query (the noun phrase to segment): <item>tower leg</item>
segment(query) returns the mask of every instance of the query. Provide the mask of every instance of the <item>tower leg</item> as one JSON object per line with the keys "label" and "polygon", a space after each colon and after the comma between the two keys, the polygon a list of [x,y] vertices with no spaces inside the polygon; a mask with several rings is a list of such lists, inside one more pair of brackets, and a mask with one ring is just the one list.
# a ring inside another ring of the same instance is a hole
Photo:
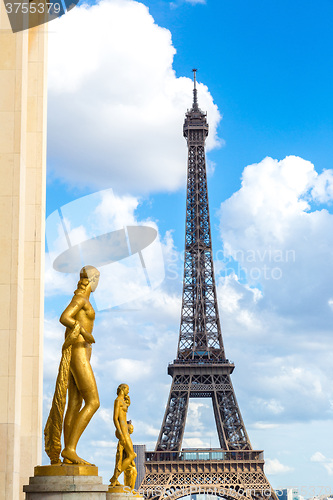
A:
{"label": "tower leg", "polygon": [[180,451],[185,428],[188,406],[190,387],[190,377],[186,376],[176,375],[173,380],[164,418],[159,437],[157,442],[156,449],[162,451],[166,450],[171,451]]}
{"label": "tower leg", "polygon": [[225,440],[220,446],[227,450],[234,450],[251,449],[251,446],[236,398],[230,377],[230,375],[213,375],[213,385],[214,389],[212,397],[215,419],[220,441]]}

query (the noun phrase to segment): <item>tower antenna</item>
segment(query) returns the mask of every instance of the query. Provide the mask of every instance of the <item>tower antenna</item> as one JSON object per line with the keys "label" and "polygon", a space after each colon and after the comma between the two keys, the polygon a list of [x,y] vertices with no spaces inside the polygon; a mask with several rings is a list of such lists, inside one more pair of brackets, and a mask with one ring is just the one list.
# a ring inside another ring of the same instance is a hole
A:
{"label": "tower antenna", "polygon": [[196,73],[198,70],[194,68],[193,70],[192,68],[193,76],[194,87],[193,90],[193,104],[192,108],[195,110],[199,109],[198,108],[197,92],[196,83]]}

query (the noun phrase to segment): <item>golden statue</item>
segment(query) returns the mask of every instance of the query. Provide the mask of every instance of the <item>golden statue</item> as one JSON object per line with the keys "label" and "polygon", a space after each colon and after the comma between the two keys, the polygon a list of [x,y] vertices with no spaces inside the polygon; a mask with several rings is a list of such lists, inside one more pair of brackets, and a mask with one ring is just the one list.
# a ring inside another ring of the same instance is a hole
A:
{"label": "golden statue", "polygon": [[[110,486],[121,486],[118,479],[123,469],[124,473],[124,485],[129,487],[132,491],[134,488],[137,475],[137,471],[136,466],[134,460],[124,469],[122,465],[127,456],[126,452],[122,443],[120,440],[120,435],[117,429],[115,434],[118,440],[116,456],[115,472],[113,476],[110,481]],[[128,433],[132,434],[134,429],[133,425],[131,421],[127,421],[128,429]]]}
{"label": "golden statue", "polygon": [[[90,364],[91,352],[91,344],[95,342],[92,332],[95,316],[95,312],[89,301],[90,293],[96,291],[100,274],[98,270],[92,266],[84,266],[80,272],[80,279],[71,302],[60,317],[60,322],[66,327],[65,340],[62,349],[62,355],[52,405],[44,431],[45,439],[45,450],[50,459],[52,464],[61,464],[60,453],[65,464],[82,464],[91,465],[76,454],[76,447],[79,439],[94,414],[100,406],[98,392],[94,375]],[[64,448],[61,453],[61,434],[64,426]],[[63,425],[63,419],[67,390],[68,394],[67,409]]]}
{"label": "golden statue", "polygon": [[127,411],[130,404],[129,389],[128,384],[120,384],[117,389],[117,397],[114,403],[114,410],[113,419],[116,429],[115,435],[119,441],[117,446],[116,463],[114,473],[110,481],[110,488],[117,486],[123,486],[119,483],[118,478],[123,471],[124,473],[124,485],[130,487],[132,491],[134,488],[137,472],[134,460],[136,454],[133,449],[133,445],[130,435],[133,431],[133,426],[131,421],[127,421]]}

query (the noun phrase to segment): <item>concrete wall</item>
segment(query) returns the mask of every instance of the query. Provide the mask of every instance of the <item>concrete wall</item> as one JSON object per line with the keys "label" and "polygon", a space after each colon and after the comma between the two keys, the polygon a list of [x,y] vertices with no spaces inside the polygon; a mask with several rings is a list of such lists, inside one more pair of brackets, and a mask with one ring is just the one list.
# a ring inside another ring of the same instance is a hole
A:
{"label": "concrete wall", "polygon": [[23,498],[22,485],[28,483],[28,477],[33,474],[33,466],[41,463],[42,435],[42,346],[44,247],[46,152],[46,25],[13,34],[2,1],[0,1],[0,305],[0,500],[17,500]]}

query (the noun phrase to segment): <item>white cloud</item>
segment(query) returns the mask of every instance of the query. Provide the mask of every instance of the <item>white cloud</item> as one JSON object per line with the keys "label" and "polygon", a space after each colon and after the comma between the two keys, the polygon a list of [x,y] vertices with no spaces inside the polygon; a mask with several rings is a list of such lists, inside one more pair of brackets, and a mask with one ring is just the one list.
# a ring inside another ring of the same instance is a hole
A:
{"label": "white cloud", "polygon": [[320,452],[318,451],[312,455],[310,460],[313,462],[324,462],[326,461],[326,457]]}
{"label": "white cloud", "polygon": [[[330,403],[333,396],[331,381],[333,374],[327,353],[331,348],[332,299],[331,272],[333,265],[333,216],[324,206],[316,210],[316,202],[330,199],[330,185],[326,180],[331,178],[332,170],[317,174],[313,164],[298,157],[290,156],[281,161],[266,158],[260,163],[246,167],[243,172],[241,188],[221,205],[221,235],[228,256],[219,262],[218,290],[228,354],[237,364],[236,380],[244,394],[248,412],[254,420],[264,420],[269,423],[331,418],[332,410]],[[248,340],[244,354],[244,340]],[[254,360],[250,365],[248,359]]]}
{"label": "white cloud", "polygon": [[[288,250],[295,250],[295,259],[299,258],[298,253],[306,246],[313,254],[317,249],[317,245],[305,245],[305,237],[318,235],[323,239],[325,230],[333,224],[333,217],[325,210],[311,211],[309,202],[316,201],[314,190],[321,182],[322,177],[326,177],[330,170],[318,175],[311,163],[298,157],[290,156],[280,161],[267,157],[262,162],[246,167],[243,172],[241,189],[235,193],[221,205],[221,230],[225,243],[225,248],[228,254],[233,256],[238,260],[243,260],[242,264],[249,267],[261,265],[268,262],[285,264],[286,259],[292,260],[294,253],[284,254]],[[328,241],[322,250],[327,250]]]}
{"label": "white cloud", "polygon": [[321,452],[317,451],[311,456],[310,461],[322,464],[326,471],[327,471],[328,475],[333,475],[333,459],[325,457]]}
{"label": "white cloud", "polygon": [[176,0],[170,2],[170,7],[174,9],[184,4],[189,4],[194,6],[197,5],[206,5],[206,0]]}
{"label": "white cloud", "polygon": [[44,283],[45,287],[45,297],[47,298],[56,295],[69,295],[75,290],[75,286],[77,282],[77,276],[68,276],[68,274],[59,273],[53,268],[51,260],[49,254],[46,254],[45,259]]}
{"label": "white cloud", "polygon": [[277,425],[279,424],[275,424],[266,422],[256,422],[253,426],[254,428],[259,429],[273,429],[279,426]]}
{"label": "white cloud", "polygon": [[[246,238],[250,240],[250,244],[245,248],[254,250],[263,245],[280,245],[285,243],[288,236],[288,223],[292,224],[302,215],[306,215],[309,205],[306,196],[318,176],[311,163],[295,156],[289,156],[280,162],[268,157],[258,164],[251,165],[245,168],[243,172],[241,189],[232,195],[221,207],[222,223],[221,227],[224,237],[228,235],[226,250],[232,255],[235,251],[245,249],[240,244],[236,246],[230,235],[231,226],[238,230],[234,236],[240,240],[239,243],[243,242]],[[227,215],[233,217],[225,228]]]}
{"label": "white cloud", "polygon": [[265,462],[265,472],[270,475],[274,475],[284,473],[290,472],[294,469],[293,468],[288,466],[281,463],[280,463],[278,459],[271,459],[267,458]]}
{"label": "white cloud", "polygon": [[156,437],[159,433],[160,429],[151,425],[147,424],[145,421],[141,421],[135,420],[135,422],[133,422],[135,432],[143,433],[148,437],[152,437],[150,438],[156,439]]}
{"label": "white cloud", "polygon": [[188,417],[187,415],[188,422],[192,431],[198,432],[202,432],[203,428],[204,428],[202,420],[202,410],[205,409],[209,409],[209,405],[206,403],[190,400],[188,410]]}
{"label": "white cloud", "polygon": [[[103,0],[94,6],[81,5],[52,23],[52,31],[49,37],[49,98],[48,149],[49,163],[54,175],[76,184],[103,187],[112,187],[122,191],[145,192],[152,190],[175,190],[185,182],[186,146],[182,131],[185,110],[191,106],[193,85],[190,78],[176,77],[172,65],[175,52],[169,31],[157,25],[145,5],[132,0]],[[207,112],[211,131],[207,141],[208,150],[219,145],[215,130],[221,117],[206,86],[199,84],[198,89],[200,107]]]}
{"label": "white cloud", "polygon": [[260,398],[256,398],[253,402],[255,405],[259,407],[259,411],[261,410],[265,410],[269,413],[276,415],[283,413],[284,409],[284,408],[280,401],[275,400],[277,399],[264,400]]}
{"label": "white cloud", "polygon": [[58,370],[60,359],[61,348],[64,341],[64,328],[59,322],[58,318],[52,317],[53,318],[47,317],[44,320],[44,338],[45,340],[43,357],[44,367],[43,376],[44,374],[44,380],[46,380],[55,386],[55,381],[54,374],[56,374]]}
{"label": "white cloud", "polygon": [[209,448],[209,442],[205,439],[198,437],[189,438],[191,437],[184,437],[183,444],[184,448],[202,448]]}
{"label": "white cloud", "polygon": [[112,228],[114,231],[128,225],[136,225],[137,223],[134,214],[139,204],[139,199],[135,197],[127,195],[123,196],[118,195],[109,190],[103,190],[101,193],[101,202],[96,208],[94,215],[103,230]]}
{"label": "white cloud", "polygon": [[226,328],[226,332],[230,328],[238,330],[238,335],[247,334],[250,330],[255,336],[255,332],[260,333],[262,329],[261,321],[259,316],[255,314],[256,305],[262,296],[261,291],[256,288],[250,288],[246,285],[240,283],[237,274],[233,273],[217,280],[217,286],[220,310],[223,318],[224,323],[231,324]]}
{"label": "white cloud", "polygon": [[[266,310],[275,311],[280,317],[278,321],[288,320],[302,322],[306,331],[310,327],[310,322],[317,321],[317,330],[326,322],[331,313],[330,273],[327,271],[333,267],[333,216],[324,207],[317,211],[312,208],[317,199],[314,192],[333,171],[328,171],[318,174],[311,163],[295,156],[290,156],[280,161],[268,158],[257,164],[246,167],[243,172],[241,188],[221,205],[221,232],[225,250],[230,259],[224,266],[234,269],[240,281],[260,290],[262,295],[255,312]],[[245,292],[243,284],[239,286],[229,278],[229,285],[237,290],[237,303],[241,303]]]}
{"label": "white cloud", "polygon": [[328,474],[331,476],[333,475],[333,459],[330,460],[330,461],[325,464],[324,465],[325,468]]}
{"label": "white cloud", "polygon": [[115,441],[111,441],[99,440],[97,441],[92,441],[92,445],[97,448],[107,448],[109,453],[116,454],[117,444]]}
{"label": "white cloud", "polygon": [[127,381],[130,382],[139,380],[147,378],[151,373],[151,367],[148,360],[146,361],[134,359],[119,358],[110,362],[110,369],[112,370],[115,379],[120,381],[125,376]]}
{"label": "white cloud", "polygon": [[189,3],[193,5],[202,4],[206,4],[206,0],[185,0],[186,3]]}
{"label": "white cloud", "polygon": [[66,228],[68,235],[69,238],[73,246],[79,243],[88,239],[86,228],[83,224],[79,226],[72,228],[72,226],[71,222],[68,218],[64,217],[64,224]]}
{"label": "white cloud", "polygon": [[324,170],[320,176],[318,176],[311,192],[312,198],[320,203],[327,203],[332,201],[333,197],[333,170]]}

